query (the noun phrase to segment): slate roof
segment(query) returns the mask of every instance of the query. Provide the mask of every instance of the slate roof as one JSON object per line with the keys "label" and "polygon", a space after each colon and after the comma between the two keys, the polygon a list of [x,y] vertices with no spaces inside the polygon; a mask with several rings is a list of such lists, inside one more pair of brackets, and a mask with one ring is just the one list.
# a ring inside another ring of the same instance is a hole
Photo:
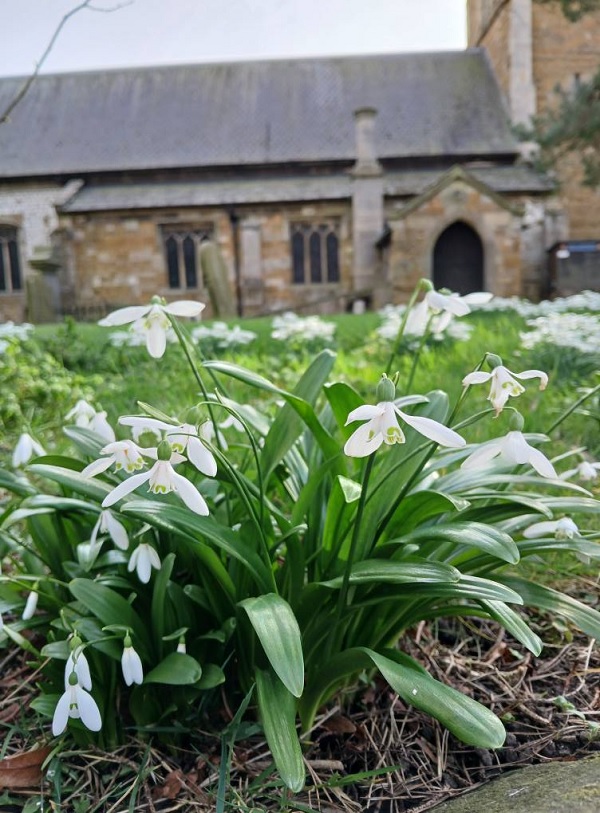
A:
{"label": "slate roof", "polygon": [[[157,182],[91,185],[84,187],[60,208],[62,212],[70,213],[155,208],[186,207],[278,203],[298,201],[333,200],[348,199],[351,194],[351,179],[349,174],[339,174],[316,177],[301,176],[284,178],[246,179],[221,181]],[[470,174],[496,192],[549,193],[554,187],[550,181],[527,166],[469,168]],[[445,174],[445,170],[411,170],[403,172],[390,172],[384,174],[384,193],[390,197],[406,197],[421,194]]]}
{"label": "slate roof", "polygon": [[[8,122],[0,126],[0,178],[82,174],[96,172],[197,167],[248,166],[329,161],[353,162],[355,155],[353,110],[366,106],[377,108],[376,140],[380,158],[493,156],[514,155],[517,150],[496,80],[482,49],[451,52],[301,59],[176,66],[39,76]],[[0,111],[19,89],[22,78],[0,79]]]}

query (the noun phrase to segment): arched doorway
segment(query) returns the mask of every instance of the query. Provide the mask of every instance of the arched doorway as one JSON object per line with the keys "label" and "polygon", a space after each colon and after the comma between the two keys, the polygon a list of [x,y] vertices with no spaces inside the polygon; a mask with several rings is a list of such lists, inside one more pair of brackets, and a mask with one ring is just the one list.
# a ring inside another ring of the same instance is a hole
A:
{"label": "arched doorway", "polygon": [[447,288],[462,295],[484,289],[484,255],[482,242],[476,231],[464,222],[457,221],[446,228],[439,237],[434,247],[433,256],[433,282],[436,289]]}

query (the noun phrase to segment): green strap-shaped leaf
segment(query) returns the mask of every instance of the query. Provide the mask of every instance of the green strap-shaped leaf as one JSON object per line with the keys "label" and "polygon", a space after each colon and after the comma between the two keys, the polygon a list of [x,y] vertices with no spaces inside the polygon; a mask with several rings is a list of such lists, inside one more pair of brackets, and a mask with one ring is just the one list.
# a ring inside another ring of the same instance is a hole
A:
{"label": "green strap-shaped leaf", "polygon": [[239,604],[246,612],[273,669],[289,692],[296,697],[301,697],[304,686],[304,664],[300,629],[294,613],[288,603],[276,594],[271,593],[259,597],[246,599]]}
{"label": "green strap-shaped leaf", "polygon": [[408,703],[438,719],[444,726],[465,743],[483,748],[498,748],[504,743],[505,732],[501,721],[487,708],[453,688],[436,680],[421,666],[403,653],[386,649],[385,654],[361,647],[348,650],[335,656],[314,676],[300,702],[303,724],[306,728],[310,726],[319,707],[352,675],[363,669],[376,667],[394,690]]}
{"label": "green strap-shaped leaf", "polygon": [[[458,582],[461,576],[460,572],[455,568],[447,564],[434,562],[423,559],[412,558],[411,560],[394,561],[384,560],[364,560],[353,565],[350,574],[350,584],[388,583],[447,583]],[[343,579],[341,576],[319,584],[323,586],[336,589],[342,587]]]}
{"label": "green strap-shaped leaf", "polygon": [[390,685],[406,702],[436,718],[457,737],[467,744],[482,748],[498,748],[503,745],[506,733],[500,720],[487,708],[453,688],[434,679],[407,656],[399,653],[392,659],[368,649],[363,649]]}
{"label": "green strap-shaped leaf", "polygon": [[565,594],[551,588],[534,583],[521,578],[515,577],[502,576],[497,578],[510,588],[518,591],[526,605],[558,614],[571,621],[586,634],[596,639],[600,639],[600,612]]}
{"label": "green strap-shaped leaf", "polygon": [[62,466],[48,465],[40,463],[29,465],[28,470],[33,473],[51,480],[69,488],[77,493],[82,494],[99,502],[103,500],[113,487],[102,481],[92,478],[83,477],[81,473]]}
{"label": "green strap-shaped leaf", "polygon": [[458,522],[441,525],[434,525],[414,531],[402,537],[402,543],[409,543],[418,542],[426,546],[428,552],[433,549],[439,544],[449,543],[462,550],[472,548],[479,550],[512,564],[516,564],[519,560],[519,549],[510,536],[494,527],[483,523],[471,522]]}
{"label": "green strap-shaped leaf", "polygon": [[543,648],[543,643],[539,636],[535,634],[521,616],[514,610],[503,602],[490,600],[480,601],[481,606],[488,611],[491,616],[497,621],[517,640],[529,649],[534,655],[538,656]]}
{"label": "green strap-shaped leaf", "polygon": [[114,625],[126,626],[131,629],[135,637],[135,647],[147,657],[149,648],[147,626],[125,598],[112,589],[92,580],[83,578],[77,578],[69,583],[70,592],[79,601],[100,621],[103,626]]}
{"label": "green strap-shaped leaf", "polygon": [[263,725],[265,736],[281,779],[292,792],[297,793],[303,789],[305,778],[305,769],[296,728],[296,703],[292,695],[273,671],[256,669],[255,673],[260,717]]}
{"label": "green strap-shaped leaf", "polygon": [[197,683],[202,678],[202,669],[199,663],[192,657],[183,653],[173,652],[168,655],[144,677],[144,683],[158,683],[170,685],[191,685]]}

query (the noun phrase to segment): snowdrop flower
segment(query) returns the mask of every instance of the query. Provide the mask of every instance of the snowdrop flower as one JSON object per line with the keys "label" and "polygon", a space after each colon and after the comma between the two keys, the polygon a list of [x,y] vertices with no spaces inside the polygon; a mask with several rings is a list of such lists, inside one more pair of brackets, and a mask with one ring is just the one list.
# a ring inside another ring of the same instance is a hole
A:
{"label": "snowdrop flower", "polygon": [[90,539],[90,544],[93,548],[99,534],[108,534],[116,546],[122,550],[126,550],[129,546],[129,539],[125,528],[120,521],[115,518],[113,512],[107,509],[100,512],[99,518],[94,527]]}
{"label": "snowdrop flower", "polygon": [[119,309],[113,312],[98,322],[103,326],[119,326],[130,323],[134,323],[134,328],[142,330],[146,337],[146,347],[151,357],[159,359],[163,356],[166,348],[167,338],[167,332],[171,326],[169,315],[180,317],[198,317],[205,307],[203,303],[185,300],[173,302],[169,304],[164,303],[160,297],[153,297],[151,304],[147,306],[132,306]]}
{"label": "snowdrop flower", "polygon": [[440,317],[436,320],[435,329],[435,333],[443,333],[451,322],[452,318],[456,316],[460,317],[471,313],[471,306],[475,306],[485,304],[492,298],[492,294],[485,292],[472,293],[464,296],[454,293],[445,294],[438,291],[432,290],[427,293],[424,299],[430,311]]}
{"label": "snowdrop flower", "polygon": [[553,465],[544,454],[527,443],[521,431],[508,431],[505,436],[482,444],[463,462],[461,468],[468,469],[475,469],[484,467],[494,459],[498,457],[503,464],[516,465],[529,463],[541,476],[552,478],[558,477]]}
{"label": "snowdrop flower", "polygon": [[92,687],[92,681],[88,662],[86,657],[83,652],[82,641],[78,636],[73,636],[69,643],[71,650],[65,666],[64,680],[65,684],[65,690],[70,686],[70,676],[75,672],[79,684],[85,689],[89,691]]}
{"label": "snowdrop flower", "polygon": [[100,731],[102,724],[99,709],[94,698],[80,685],[76,671],[69,675],[68,686],[59,700],[54,713],[52,725],[52,732],[54,736],[58,736],[65,730],[69,717],[80,719],[87,728],[92,731]]}
{"label": "snowdrop flower", "polygon": [[143,681],[143,666],[139,655],[133,647],[130,635],[126,634],[124,641],[124,647],[121,659],[121,663],[123,675],[126,684],[130,686],[134,683],[140,685]]}
{"label": "snowdrop flower", "polygon": [[179,638],[178,644],[176,650],[176,652],[181,654],[185,654],[187,653],[187,649],[185,639],[183,635]]}
{"label": "snowdrop flower", "polygon": [[600,468],[600,462],[592,463],[585,461],[581,461],[576,468],[567,471],[561,474],[561,479],[569,479],[573,477],[578,477],[580,480],[589,482],[594,481],[597,479]]}
{"label": "snowdrop flower", "polygon": [[495,409],[497,415],[501,412],[510,396],[517,397],[526,390],[516,379],[526,380],[536,378],[540,379],[540,390],[545,390],[549,379],[545,372],[537,370],[528,370],[521,373],[513,373],[500,363],[490,372],[476,371],[469,374],[462,381],[463,386],[474,384],[484,383],[491,380],[491,388],[488,398]]}
{"label": "snowdrop flower", "polygon": [[143,455],[150,457],[155,457],[155,452],[153,449],[143,450],[132,441],[128,440],[123,440],[110,443],[101,449],[101,454],[105,456],[93,462],[84,468],[81,473],[85,477],[93,477],[107,470],[114,464],[115,471],[124,470],[129,473],[144,467],[145,463]]}
{"label": "snowdrop flower", "polygon": [[524,538],[537,538],[552,535],[558,540],[569,540],[580,535],[578,527],[574,521],[568,517],[564,517],[559,520],[553,521],[543,521],[532,525],[523,532]]}
{"label": "snowdrop flower", "polygon": [[173,450],[170,442],[165,440],[160,443],[156,451],[157,457],[156,462],[149,471],[134,475],[130,478],[122,482],[111,492],[106,496],[102,503],[103,508],[109,507],[148,481],[150,491],[156,494],[166,494],[172,491],[176,492],[189,509],[200,515],[208,515],[209,511],[206,502],[200,493],[192,483],[174,470],[173,466],[185,460],[183,456]]}
{"label": "snowdrop flower", "polygon": [[22,433],[18,440],[12,455],[12,465],[14,469],[27,464],[32,457],[37,456],[44,455],[45,451],[41,445],[28,433]]}
{"label": "snowdrop flower", "polygon": [[96,411],[93,406],[83,399],[80,399],[70,411],[65,415],[65,420],[74,420],[76,426],[87,428],[89,427],[92,420],[96,416]]}
{"label": "snowdrop flower", "polygon": [[120,424],[132,427],[133,432],[138,437],[145,431],[163,433],[174,451],[180,454],[185,454],[191,463],[202,473],[213,478],[217,472],[217,465],[215,459],[210,450],[205,447],[201,440],[195,425],[191,423],[185,423],[175,426],[159,420],[145,417],[126,416],[119,419]]}
{"label": "snowdrop flower", "polygon": [[161,566],[161,562],[157,552],[152,546],[146,543],[141,543],[134,551],[130,558],[127,571],[131,572],[135,569],[141,582],[145,584],[149,582],[152,568],[160,570]]}
{"label": "snowdrop flower", "polygon": [[106,418],[106,411],[99,412],[96,412],[90,421],[88,428],[104,439],[106,441],[110,443],[115,441],[116,439],[115,433]]}
{"label": "snowdrop flower", "polygon": [[350,412],[345,426],[357,420],[367,421],[350,436],[344,447],[345,454],[354,457],[364,457],[374,452],[384,443],[389,445],[405,442],[405,436],[398,423],[397,416],[425,437],[441,445],[451,447],[462,447],[467,443],[461,436],[447,427],[429,418],[409,415],[404,412],[394,403],[395,389],[393,382],[384,375],[377,388],[377,396],[382,399],[375,405],[364,405]]}
{"label": "snowdrop flower", "polygon": [[32,618],[36,611],[39,597],[38,593],[34,590],[29,593],[22,616],[22,620],[28,620]]}

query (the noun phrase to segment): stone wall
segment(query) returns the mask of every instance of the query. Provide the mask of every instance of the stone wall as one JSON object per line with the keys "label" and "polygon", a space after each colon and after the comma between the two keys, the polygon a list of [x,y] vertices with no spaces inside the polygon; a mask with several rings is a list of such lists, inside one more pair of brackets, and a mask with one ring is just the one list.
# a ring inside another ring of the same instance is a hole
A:
{"label": "stone wall", "polygon": [[76,191],[80,184],[76,181],[65,185],[53,183],[35,183],[14,185],[9,183],[0,183],[0,224],[17,226],[22,276],[22,289],[16,292],[0,293],[0,321],[7,319],[20,322],[27,318],[26,307],[26,298],[27,278],[33,272],[28,263],[37,247],[48,247],[51,236],[58,227],[58,219],[55,206],[64,202]]}
{"label": "stone wall", "polygon": [[[323,203],[257,207],[236,209],[241,293],[244,316],[307,307],[312,311],[333,312],[343,309],[345,301],[339,294],[350,290],[352,252],[350,218],[350,201],[342,203]],[[235,290],[235,264],[234,231],[228,213],[221,209],[183,209],[164,211],[114,212],[64,215],[61,220],[70,267],[75,280],[75,294],[69,306],[81,313],[96,306],[107,309],[128,304],[144,304],[156,293],[170,300],[193,297],[209,303],[209,296],[199,276],[198,288],[191,290],[169,288],[160,226],[176,227],[180,224],[210,227],[227,266],[231,287]],[[296,222],[335,222],[338,228],[339,244],[340,283],[293,285],[292,280],[290,238],[290,224]],[[211,315],[210,304],[205,314]]]}
{"label": "stone wall", "polygon": [[[465,182],[457,180],[414,208],[398,202],[390,205],[387,215],[393,234],[389,262],[393,302],[405,301],[421,277],[432,278],[433,251],[437,239],[448,226],[457,221],[465,222],[476,231],[482,240],[484,249],[484,289],[500,296],[520,295],[523,291],[523,250],[521,217]],[[538,274],[544,259],[543,246],[539,244],[537,258]],[[531,246],[527,260],[531,263]]]}

